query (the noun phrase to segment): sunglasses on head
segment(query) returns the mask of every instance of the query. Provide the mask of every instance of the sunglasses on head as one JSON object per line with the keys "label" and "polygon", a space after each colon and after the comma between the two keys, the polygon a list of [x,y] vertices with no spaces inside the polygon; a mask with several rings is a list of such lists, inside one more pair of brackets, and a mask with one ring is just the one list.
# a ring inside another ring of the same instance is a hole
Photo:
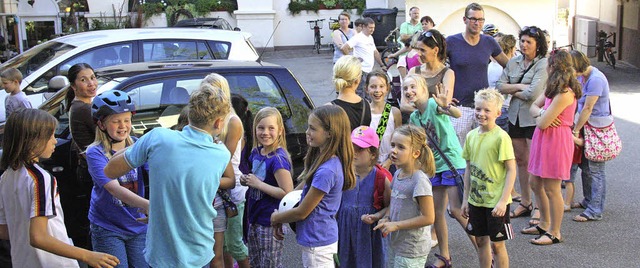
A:
{"label": "sunglasses on head", "polygon": [[526,33],[530,33],[531,35],[539,37],[542,32],[538,27],[534,26],[528,27],[530,26],[526,26],[522,28],[522,32],[526,34]]}
{"label": "sunglasses on head", "polygon": [[427,31],[423,33],[422,36],[426,38],[431,38],[437,45],[439,44],[434,35],[431,31]]}

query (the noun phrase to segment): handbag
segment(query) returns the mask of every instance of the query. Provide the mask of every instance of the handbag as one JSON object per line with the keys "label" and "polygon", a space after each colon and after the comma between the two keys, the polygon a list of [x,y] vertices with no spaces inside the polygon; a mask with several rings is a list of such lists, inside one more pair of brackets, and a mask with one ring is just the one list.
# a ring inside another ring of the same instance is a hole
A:
{"label": "handbag", "polygon": [[238,214],[238,210],[236,205],[231,199],[227,191],[225,190],[218,189],[217,194],[221,197],[226,214],[227,218],[231,218],[237,216]]}
{"label": "handbag", "polygon": [[584,138],[585,144],[584,149],[585,157],[589,160],[595,162],[603,162],[615,159],[620,154],[622,147],[621,140],[618,135],[615,126],[613,122],[608,126],[600,128],[593,126],[587,122],[584,126]]}

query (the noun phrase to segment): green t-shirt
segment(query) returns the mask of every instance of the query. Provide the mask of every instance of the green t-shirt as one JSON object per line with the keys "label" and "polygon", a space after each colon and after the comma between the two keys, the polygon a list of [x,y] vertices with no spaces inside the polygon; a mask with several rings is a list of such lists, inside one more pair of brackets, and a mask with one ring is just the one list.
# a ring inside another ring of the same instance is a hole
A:
{"label": "green t-shirt", "polygon": [[[511,138],[504,130],[497,126],[490,131],[485,133],[479,133],[479,128],[474,129],[467,134],[462,156],[470,163],[470,189],[468,203],[477,207],[494,208],[500,199],[502,195],[506,179],[506,168],[503,161],[515,159]],[[508,197],[509,203],[511,202],[511,197]]]}
{"label": "green t-shirt", "polygon": [[[462,149],[448,114],[439,114],[437,110],[438,105],[433,98],[429,98],[427,108],[424,113],[420,113],[419,110],[414,111],[410,117],[410,123],[417,126],[425,127],[430,134],[436,141],[439,147],[448,158],[456,169],[464,169],[466,166],[466,161],[461,157]],[[434,148],[432,144],[429,145],[434,155],[436,167],[436,173],[438,173],[450,170],[446,163]]]}
{"label": "green t-shirt", "polygon": [[416,25],[411,25],[411,21],[407,21],[402,23],[399,30],[400,36],[405,35],[412,35],[416,33],[417,32],[421,32],[422,30],[422,25],[419,21]]}

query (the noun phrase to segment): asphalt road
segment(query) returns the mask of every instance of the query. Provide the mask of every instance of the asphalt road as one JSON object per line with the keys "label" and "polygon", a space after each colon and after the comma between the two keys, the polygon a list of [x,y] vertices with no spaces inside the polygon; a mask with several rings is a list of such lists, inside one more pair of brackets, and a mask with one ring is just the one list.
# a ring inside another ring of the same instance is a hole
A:
{"label": "asphalt road", "polygon": [[[572,221],[573,216],[579,214],[581,210],[576,209],[566,214],[562,225],[563,243],[549,246],[536,246],[529,243],[530,236],[519,234],[519,230],[528,226],[526,218],[512,219],[513,228],[517,233],[515,238],[507,242],[511,267],[640,267],[640,229],[638,223],[640,212],[640,182],[640,165],[639,160],[640,139],[634,136],[640,134],[640,117],[638,113],[640,105],[640,70],[620,62],[615,70],[603,63],[596,62],[594,57],[594,65],[606,74],[611,88],[611,101],[617,129],[623,141],[623,150],[621,155],[616,159],[607,163],[606,169],[607,181],[606,207],[603,220],[597,222],[577,223]],[[265,61],[282,65],[290,69],[310,95],[316,106],[326,103],[336,97],[332,81],[332,54],[328,51],[321,51],[320,55],[310,49],[267,51],[263,57]],[[454,267],[477,267],[477,257],[461,227],[449,218],[450,246]],[[285,267],[301,267],[300,249],[293,234],[286,236]],[[582,196],[581,182],[576,184],[576,200],[581,200]],[[428,261],[434,261],[433,253],[438,250],[433,248]]]}

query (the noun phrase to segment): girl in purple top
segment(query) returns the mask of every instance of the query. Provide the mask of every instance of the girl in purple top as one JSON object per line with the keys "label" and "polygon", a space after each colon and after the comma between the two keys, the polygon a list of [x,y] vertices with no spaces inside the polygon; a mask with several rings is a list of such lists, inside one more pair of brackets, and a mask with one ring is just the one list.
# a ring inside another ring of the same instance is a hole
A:
{"label": "girl in purple top", "polygon": [[333,255],[337,253],[338,231],[338,225],[335,217],[341,204],[342,191],[354,188],[355,182],[355,176],[353,165],[354,150],[350,138],[350,123],[346,113],[340,107],[333,105],[327,105],[316,108],[309,116],[306,136],[309,147],[304,162],[304,169],[299,178],[302,182],[297,188],[303,190],[302,196],[299,206],[285,212],[274,212],[271,216],[271,223],[278,227],[275,235],[282,238],[282,223],[297,222],[296,229],[297,242],[302,246],[302,259],[304,267],[334,267]]}
{"label": "girl in purple top", "polygon": [[252,163],[252,173],[242,175],[240,179],[241,185],[250,186],[246,194],[247,204],[247,217],[249,224],[247,238],[249,249],[249,261],[251,267],[282,267],[282,255],[284,244],[283,238],[276,239],[270,218],[271,213],[278,208],[279,202],[288,192],[292,191],[293,185],[291,174],[291,162],[286,147],[285,131],[282,116],[276,108],[270,107],[265,107],[256,114],[254,121],[253,142],[254,147],[248,160]]}

